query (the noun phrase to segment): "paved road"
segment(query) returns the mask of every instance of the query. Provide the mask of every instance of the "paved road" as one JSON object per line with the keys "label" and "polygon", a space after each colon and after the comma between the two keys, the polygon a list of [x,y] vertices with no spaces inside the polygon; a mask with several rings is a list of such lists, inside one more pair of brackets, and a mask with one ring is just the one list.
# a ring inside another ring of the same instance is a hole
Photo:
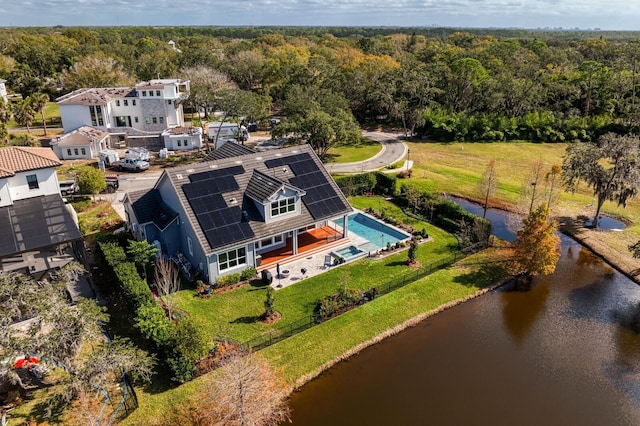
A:
{"label": "paved road", "polygon": [[[373,157],[363,161],[351,163],[333,163],[325,165],[328,171],[332,173],[354,173],[379,170],[390,164],[400,161],[406,157],[408,149],[406,145],[398,139],[399,134],[380,132],[363,132],[364,136],[382,143],[382,150]],[[126,219],[123,206],[122,201],[126,193],[144,189],[152,188],[162,173],[161,171],[146,171],[142,173],[126,173],[120,174],[119,181],[119,188],[112,203],[113,208],[118,212],[123,219]]]}
{"label": "paved road", "polygon": [[382,150],[375,156],[364,161],[351,163],[333,163],[324,165],[330,173],[353,173],[378,170],[403,159],[407,154],[408,148],[399,138],[400,134],[381,132],[363,132],[363,136],[382,143]]}
{"label": "paved road", "polygon": [[146,171],[141,173],[121,174],[119,176],[119,187],[116,193],[116,197],[111,202],[112,206],[117,213],[121,216],[123,220],[127,220],[122,202],[126,193],[145,189],[149,189],[153,187],[162,173],[162,171]]}

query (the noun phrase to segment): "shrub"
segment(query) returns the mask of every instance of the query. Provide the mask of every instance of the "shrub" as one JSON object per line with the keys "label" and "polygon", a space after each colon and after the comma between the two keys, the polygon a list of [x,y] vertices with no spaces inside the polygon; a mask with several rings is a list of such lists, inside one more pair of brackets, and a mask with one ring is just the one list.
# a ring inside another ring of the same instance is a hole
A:
{"label": "shrub", "polygon": [[410,263],[414,263],[416,261],[418,244],[416,240],[412,239],[410,243],[410,246],[408,252],[408,258]]}
{"label": "shrub", "polygon": [[238,273],[233,273],[235,274],[231,274],[218,278],[216,285],[218,287],[223,287],[237,283],[240,281],[241,275]]}
{"label": "shrub", "polygon": [[362,301],[362,297],[360,291],[356,289],[347,289],[345,288],[340,290],[337,294],[327,296],[317,302],[313,314],[315,322],[320,322],[331,317],[342,309],[355,306]]}
{"label": "shrub", "polygon": [[255,267],[249,267],[247,268],[241,272],[240,276],[240,280],[245,281],[253,278],[257,275],[257,271]]}

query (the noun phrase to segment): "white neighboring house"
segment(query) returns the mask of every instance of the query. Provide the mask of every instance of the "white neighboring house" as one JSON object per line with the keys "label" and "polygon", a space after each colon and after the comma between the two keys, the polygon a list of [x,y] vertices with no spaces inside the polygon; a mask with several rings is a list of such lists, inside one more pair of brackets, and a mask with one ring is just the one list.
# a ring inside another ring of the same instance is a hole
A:
{"label": "white neighboring house", "polygon": [[167,128],[184,125],[184,117],[181,101],[189,95],[189,82],[178,79],[162,79],[138,83],[133,87],[103,88],[85,88],[76,90],[56,99],[60,111],[64,132],[69,132],[85,125],[91,126],[109,131],[120,128],[130,128],[145,132],[160,133]]}
{"label": "white neighboring house", "polygon": [[0,271],[25,270],[33,275],[67,263],[82,252],[82,237],[73,207],[63,202],[55,169],[62,164],[50,148],[18,147],[2,147],[0,151],[0,236]]}
{"label": "white neighboring house", "polygon": [[202,137],[202,129],[199,127],[172,127],[174,128],[167,129],[161,134],[164,141],[164,147],[168,150],[173,151],[197,149],[201,149],[203,144]]}
{"label": "white neighboring house", "polygon": [[8,100],[6,88],[5,86],[6,80],[0,79],[0,98],[1,98],[5,101],[3,102],[8,102]]}
{"label": "white neighboring house", "polygon": [[[106,148],[130,146],[162,145],[162,131],[173,128],[190,129],[184,126],[184,117],[182,101],[189,96],[189,81],[178,79],[158,79],[139,83],[132,87],[100,88],[85,88],[77,90],[55,99],[60,111],[64,132],[69,133],[84,126],[89,126],[108,133],[110,137]],[[185,136],[189,137],[189,131]]]}
{"label": "white neighboring house", "polygon": [[83,126],[77,129],[51,140],[50,144],[54,152],[60,160],[86,159],[95,158],[100,151],[107,149],[109,142],[109,132],[88,126]]}

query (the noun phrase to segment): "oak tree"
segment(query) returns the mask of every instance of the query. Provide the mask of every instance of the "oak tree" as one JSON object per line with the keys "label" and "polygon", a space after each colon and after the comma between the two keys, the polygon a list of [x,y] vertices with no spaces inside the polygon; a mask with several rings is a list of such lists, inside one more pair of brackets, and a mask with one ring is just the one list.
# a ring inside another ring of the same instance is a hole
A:
{"label": "oak tree", "polygon": [[596,209],[593,220],[593,227],[597,227],[601,209],[605,201],[614,201],[619,205],[626,206],[627,200],[636,196],[640,182],[640,139],[636,136],[629,135],[621,136],[611,133],[602,136],[597,143],[576,143],[568,145],[562,167],[562,177],[565,187],[572,191],[576,190],[580,181],[584,181],[587,185],[593,189],[593,193],[597,198]]}

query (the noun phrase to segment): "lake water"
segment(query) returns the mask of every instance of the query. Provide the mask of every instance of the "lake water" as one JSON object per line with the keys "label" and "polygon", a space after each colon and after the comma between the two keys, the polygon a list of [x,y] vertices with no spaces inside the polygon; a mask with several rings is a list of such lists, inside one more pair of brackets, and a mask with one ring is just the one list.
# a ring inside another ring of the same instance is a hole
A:
{"label": "lake water", "polygon": [[520,291],[507,286],[444,312],[367,349],[331,369],[293,395],[291,401],[293,425],[640,425],[640,287],[604,263],[589,251],[563,235],[561,257],[554,275],[535,279],[530,290]]}

